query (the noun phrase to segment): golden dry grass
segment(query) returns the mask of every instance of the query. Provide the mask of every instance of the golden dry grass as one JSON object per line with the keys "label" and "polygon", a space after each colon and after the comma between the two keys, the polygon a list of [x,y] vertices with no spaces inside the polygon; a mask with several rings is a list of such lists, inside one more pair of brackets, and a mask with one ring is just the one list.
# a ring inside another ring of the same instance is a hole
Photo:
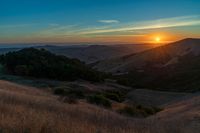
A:
{"label": "golden dry grass", "polygon": [[59,102],[56,97],[52,95],[32,87],[26,87],[18,85],[8,82],[0,81],[0,85],[2,89],[0,91],[0,131],[5,132],[12,132],[23,133],[27,132],[34,133],[80,133],[87,133],[106,132],[111,133],[124,132],[134,132],[133,129],[132,120],[123,117],[113,112],[90,105],[86,103],[81,102],[76,105],[71,105]]}
{"label": "golden dry grass", "polygon": [[184,123],[177,122],[176,124],[166,123],[160,123],[158,119],[153,118],[145,119],[138,119],[128,118],[111,111],[92,105],[80,101],[79,103],[74,105],[63,103],[58,100],[58,97],[54,96],[47,92],[32,87],[28,87],[19,85],[5,81],[0,81],[0,132],[5,133],[170,133],[186,133],[183,128],[185,126]]}

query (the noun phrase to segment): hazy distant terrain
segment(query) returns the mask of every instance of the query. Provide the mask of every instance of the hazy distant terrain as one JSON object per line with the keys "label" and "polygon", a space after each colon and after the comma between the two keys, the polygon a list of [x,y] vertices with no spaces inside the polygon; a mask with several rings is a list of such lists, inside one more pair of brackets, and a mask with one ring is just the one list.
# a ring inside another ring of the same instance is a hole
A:
{"label": "hazy distant terrain", "polygon": [[[93,63],[100,60],[111,59],[109,58],[119,57],[131,54],[132,53],[137,53],[154,47],[154,46],[147,44],[125,44],[107,45],[80,45],[76,46],[71,45],[67,46],[58,46],[51,44],[53,45],[37,46],[33,46],[36,48],[43,48],[48,50],[51,52],[56,53],[54,54],[64,55],[70,58],[76,58],[87,63]],[[4,54],[11,51],[15,51],[19,50],[23,48],[18,47],[16,48],[0,48],[0,54]],[[15,47],[17,46],[12,46]]]}
{"label": "hazy distant terrain", "polygon": [[67,56],[67,57],[76,58],[87,63],[93,63],[100,60],[108,59],[116,57],[118,57],[131,54],[131,53],[135,53],[139,52],[152,48],[153,46],[146,44],[122,44],[118,45],[93,45],[85,47],[70,47],[72,48],[65,47],[43,47],[50,51],[57,54],[61,54]]}

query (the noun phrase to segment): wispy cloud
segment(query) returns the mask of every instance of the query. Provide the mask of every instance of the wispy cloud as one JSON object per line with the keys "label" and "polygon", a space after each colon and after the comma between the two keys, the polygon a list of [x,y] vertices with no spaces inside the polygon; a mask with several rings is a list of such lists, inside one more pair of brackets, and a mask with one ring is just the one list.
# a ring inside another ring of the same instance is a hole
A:
{"label": "wispy cloud", "polygon": [[98,30],[106,29],[110,27],[111,26],[85,26],[77,24],[73,24],[75,25],[62,25],[49,27],[46,29],[42,30],[37,33],[36,34],[40,36],[61,36],[65,37],[70,36],[80,36],[80,35],[84,36],[84,35],[80,33],[85,32],[86,32]]}
{"label": "wispy cloud", "polygon": [[195,15],[191,16],[185,16],[169,18],[161,19],[146,21],[134,22],[126,24],[120,24],[111,28],[103,29],[94,30],[84,31],[79,34],[101,34],[105,33],[120,32],[134,31],[141,30],[147,30],[154,29],[167,28],[176,27],[187,26],[200,25],[200,15]]}
{"label": "wispy cloud", "polygon": [[143,36],[149,33],[148,30],[177,27],[186,26],[200,25],[200,15],[195,15],[191,16],[185,16],[159,19],[155,20],[141,21],[125,23],[117,23],[117,20],[102,20],[102,22],[111,24],[102,26],[97,25],[95,26],[79,24],[69,25],[63,25],[51,24],[51,26],[36,33],[37,36],[44,37],[60,37],[64,38],[71,37],[92,37],[121,36]]}
{"label": "wispy cloud", "polygon": [[[200,25],[200,15],[195,15],[191,16],[185,16],[169,18],[158,19],[154,20],[142,21],[136,21],[127,23],[123,23],[116,20],[101,20],[101,23],[109,23],[106,25],[102,25],[96,24],[92,25],[82,24],[81,23],[70,25],[62,25],[54,23],[44,24],[27,24],[5,25],[1,25],[0,28],[0,36],[10,36],[10,38],[13,33],[13,36],[18,36],[20,35],[24,37],[25,36],[39,38],[51,38],[49,39],[57,38],[66,39],[70,37],[73,38],[83,38],[114,37],[128,37],[126,36],[135,37],[144,36],[150,33],[150,31],[154,30],[168,28],[166,29],[177,27],[191,26]],[[26,29],[22,33],[15,29]],[[27,33],[27,31],[30,31],[30,28],[34,31]]]}
{"label": "wispy cloud", "polygon": [[121,21],[117,20],[98,20],[98,22],[108,24],[119,23]]}

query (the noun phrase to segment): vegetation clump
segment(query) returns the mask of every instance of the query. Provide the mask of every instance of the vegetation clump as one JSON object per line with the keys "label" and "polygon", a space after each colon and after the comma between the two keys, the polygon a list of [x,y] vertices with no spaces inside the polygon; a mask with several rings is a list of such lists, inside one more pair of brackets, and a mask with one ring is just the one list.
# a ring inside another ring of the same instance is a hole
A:
{"label": "vegetation clump", "polygon": [[87,101],[90,103],[103,106],[109,108],[111,107],[111,103],[107,98],[102,95],[90,95],[92,96],[88,96]]}
{"label": "vegetation clump", "polygon": [[26,48],[19,51],[11,52],[8,53],[0,56],[0,63],[5,67],[6,73],[11,74],[23,76],[28,76],[38,78],[43,78],[61,80],[66,80],[71,81],[79,79],[82,79],[96,82],[103,81],[103,74],[95,70],[94,70],[77,59],[70,59],[64,56],[58,55],[56,55],[44,49]]}
{"label": "vegetation clump", "polygon": [[145,107],[141,105],[136,105],[138,106],[126,106],[123,108],[117,111],[121,114],[122,114],[133,117],[148,117],[148,116],[156,114],[156,113],[161,111],[163,109],[161,109],[157,107]]}
{"label": "vegetation clump", "polygon": [[114,101],[119,102],[123,102],[125,98],[125,93],[119,91],[111,90],[109,91],[105,91],[102,95],[107,98]]}
{"label": "vegetation clump", "polygon": [[77,104],[78,103],[78,99],[76,97],[72,96],[62,96],[58,99],[61,101],[65,103],[72,104]]}

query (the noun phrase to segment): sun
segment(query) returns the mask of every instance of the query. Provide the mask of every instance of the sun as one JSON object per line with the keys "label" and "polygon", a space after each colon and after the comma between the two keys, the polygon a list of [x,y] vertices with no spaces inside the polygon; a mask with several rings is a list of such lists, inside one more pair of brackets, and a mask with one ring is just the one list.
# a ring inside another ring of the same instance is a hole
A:
{"label": "sun", "polygon": [[162,40],[161,39],[158,35],[156,38],[155,36],[155,42],[158,43]]}

